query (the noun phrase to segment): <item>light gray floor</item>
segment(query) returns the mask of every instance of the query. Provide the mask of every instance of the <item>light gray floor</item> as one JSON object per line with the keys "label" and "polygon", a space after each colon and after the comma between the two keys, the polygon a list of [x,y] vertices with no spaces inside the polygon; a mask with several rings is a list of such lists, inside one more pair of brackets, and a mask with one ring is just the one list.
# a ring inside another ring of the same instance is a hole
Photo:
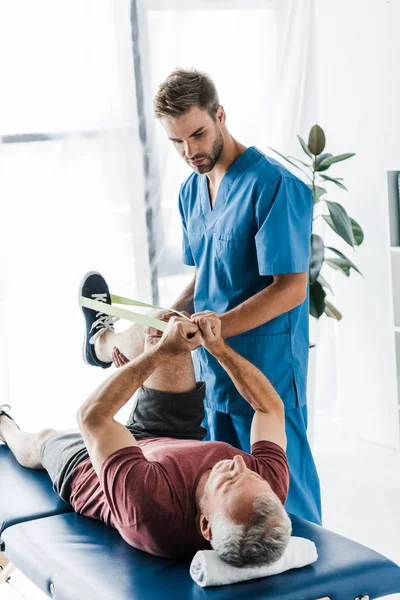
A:
{"label": "light gray floor", "polygon": [[339,425],[333,423],[319,413],[316,431],[316,437],[314,445],[314,454],[320,476],[323,501],[323,523],[325,527],[368,546],[385,555],[400,565],[400,453],[341,433]]}
{"label": "light gray floor", "polygon": [[[331,421],[329,417],[320,413],[316,418],[314,453],[320,476],[323,494],[324,520],[325,527],[355,540],[380,552],[400,564],[400,455],[393,451],[341,433],[339,425]],[[0,600],[21,600],[21,595],[12,588],[17,588],[27,600],[43,600],[47,597],[24,577],[21,572],[13,572],[9,584],[5,584],[0,587]],[[391,600],[400,600],[400,594],[390,596]]]}

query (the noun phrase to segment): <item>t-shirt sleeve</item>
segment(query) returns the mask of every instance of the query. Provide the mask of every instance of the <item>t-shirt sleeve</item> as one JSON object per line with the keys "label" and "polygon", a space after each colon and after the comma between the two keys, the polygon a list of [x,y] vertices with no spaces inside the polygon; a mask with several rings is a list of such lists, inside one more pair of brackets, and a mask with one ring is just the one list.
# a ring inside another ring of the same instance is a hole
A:
{"label": "t-shirt sleeve", "polygon": [[163,486],[163,475],[157,463],[148,462],[139,446],[122,448],[110,455],[103,463],[100,473],[100,483],[106,497],[112,515],[117,525],[121,527],[131,527],[137,525],[152,505],[152,499],[156,496],[155,492]]}
{"label": "t-shirt sleeve", "polygon": [[289,177],[281,176],[265,186],[259,193],[254,206],[257,231],[255,239],[259,274],[263,276],[293,273],[308,272],[310,255],[310,240],[312,224],[313,196],[311,191],[302,181]]}
{"label": "t-shirt sleeve", "polygon": [[252,456],[256,459],[256,463],[259,474],[270,484],[272,489],[284,505],[287,497],[289,486],[289,470],[287,458],[283,449],[278,445],[270,441],[260,441],[252,445],[251,452]]}
{"label": "t-shirt sleeve", "polygon": [[182,259],[183,263],[189,266],[195,266],[195,263],[190,246],[187,229],[186,218],[183,207],[182,198],[182,187],[179,194],[179,209],[182,225],[182,235],[183,233],[182,242]]}

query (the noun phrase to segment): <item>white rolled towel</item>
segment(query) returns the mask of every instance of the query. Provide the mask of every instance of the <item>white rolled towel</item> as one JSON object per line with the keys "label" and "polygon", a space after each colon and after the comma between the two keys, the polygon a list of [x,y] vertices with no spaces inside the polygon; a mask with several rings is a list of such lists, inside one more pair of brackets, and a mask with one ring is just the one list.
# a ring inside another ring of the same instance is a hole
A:
{"label": "white rolled towel", "polygon": [[294,568],[299,568],[311,564],[317,560],[318,556],[315,544],[311,541],[303,538],[292,536],[282,557],[274,563],[266,566],[238,567],[232,566],[221,559],[214,550],[206,550],[198,551],[193,558],[190,568],[190,574],[193,580],[201,587],[224,585],[263,577],[278,574]]}

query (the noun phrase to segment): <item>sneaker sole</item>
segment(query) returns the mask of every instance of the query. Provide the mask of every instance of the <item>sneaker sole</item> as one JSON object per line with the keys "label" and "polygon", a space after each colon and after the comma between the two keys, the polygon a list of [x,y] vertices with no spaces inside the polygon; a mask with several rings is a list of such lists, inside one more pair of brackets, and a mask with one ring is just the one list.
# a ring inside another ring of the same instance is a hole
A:
{"label": "sneaker sole", "polygon": [[82,295],[83,286],[88,277],[92,275],[99,275],[103,277],[100,272],[94,271],[90,271],[85,274],[82,279],[79,286],[78,295],[78,303],[81,309],[81,313],[84,319],[85,323],[85,330],[83,343],[82,350],[82,357],[85,363],[92,366],[88,361],[86,357],[87,335],[86,319],[84,314],[82,308],[79,303],[79,299]]}

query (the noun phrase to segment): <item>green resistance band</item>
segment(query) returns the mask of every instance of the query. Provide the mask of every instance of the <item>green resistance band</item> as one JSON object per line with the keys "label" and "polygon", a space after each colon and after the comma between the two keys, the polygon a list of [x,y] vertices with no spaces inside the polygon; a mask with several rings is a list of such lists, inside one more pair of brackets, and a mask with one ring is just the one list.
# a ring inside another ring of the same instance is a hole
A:
{"label": "green resistance band", "polygon": [[162,310],[166,313],[175,313],[189,321],[191,320],[181,312],[166,308],[156,306],[120,296],[111,294],[111,305],[106,303],[81,296],[79,296],[79,305],[87,308],[136,323],[152,327],[161,331],[166,331],[167,323],[149,315],[144,315],[125,309],[119,308],[114,304],[143,307],[153,309],[158,309]]}

